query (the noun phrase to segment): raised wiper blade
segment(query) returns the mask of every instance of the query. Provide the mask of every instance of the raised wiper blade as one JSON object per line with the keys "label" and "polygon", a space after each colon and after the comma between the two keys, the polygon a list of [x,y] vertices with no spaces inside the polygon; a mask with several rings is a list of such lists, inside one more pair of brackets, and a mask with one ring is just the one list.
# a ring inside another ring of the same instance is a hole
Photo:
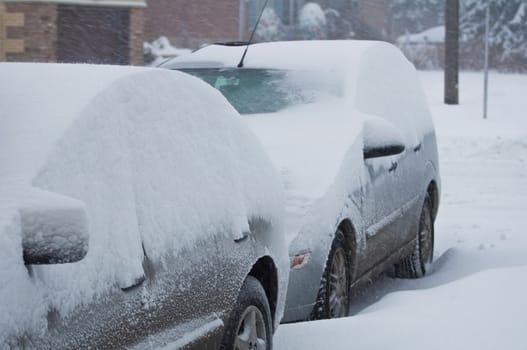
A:
{"label": "raised wiper blade", "polygon": [[250,42],[242,41],[231,41],[229,42],[222,42],[214,43],[214,45],[231,46],[244,46],[252,44]]}

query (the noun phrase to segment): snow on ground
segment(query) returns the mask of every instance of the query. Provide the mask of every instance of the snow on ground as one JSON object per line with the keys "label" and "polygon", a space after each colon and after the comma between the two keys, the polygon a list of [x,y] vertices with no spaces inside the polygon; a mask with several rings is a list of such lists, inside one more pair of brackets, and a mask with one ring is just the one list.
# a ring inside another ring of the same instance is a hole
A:
{"label": "snow on ground", "polygon": [[429,44],[427,43],[439,44],[444,42],[445,26],[437,26],[428,29],[419,33],[413,34],[408,33],[397,38],[397,45],[412,44]]}
{"label": "snow on ground", "polygon": [[430,275],[420,280],[396,280],[383,276],[355,296],[352,309],[353,317],[341,319],[282,325],[275,336],[275,349],[404,349],[525,349],[527,341],[527,253],[527,236],[523,230],[527,202],[527,75],[508,75],[494,73],[490,75],[488,120],[482,120],[483,76],[479,73],[462,73],[460,79],[460,106],[447,106],[442,103],[443,75],[439,72],[422,72],[420,74],[434,118],[438,135],[443,186],[442,200],[436,225],[435,261]]}

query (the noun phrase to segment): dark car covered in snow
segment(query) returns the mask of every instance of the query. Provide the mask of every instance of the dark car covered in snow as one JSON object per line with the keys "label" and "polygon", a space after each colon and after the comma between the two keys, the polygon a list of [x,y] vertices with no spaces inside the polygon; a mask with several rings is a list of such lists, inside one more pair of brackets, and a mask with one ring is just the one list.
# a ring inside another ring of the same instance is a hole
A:
{"label": "dark car covered in snow", "polygon": [[282,234],[284,203],[283,192],[278,175],[261,145],[230,104],[215,90],[200,80],[182,73],[156,69],[83,65],[31,64],[2,64],[0,68],[2,84],[10,87],[0,89],[0,158],[2,165],[0,176],[0,349],[110,349],[213,348],[271,349],[273,333],[283,315],[288,271],[287,251]]}

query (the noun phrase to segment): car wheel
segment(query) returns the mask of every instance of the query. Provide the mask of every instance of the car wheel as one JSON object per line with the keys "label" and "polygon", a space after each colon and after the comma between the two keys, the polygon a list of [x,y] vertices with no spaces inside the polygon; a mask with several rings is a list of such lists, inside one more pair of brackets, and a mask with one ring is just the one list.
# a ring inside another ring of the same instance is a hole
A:
{"label": "car wheel", "polygon": [[404,258],[394,266],[395,276],[402,278],[418,278],[423,277],[426,273],[428,265],[432,262],[433,258],[434,240],[434,226],[432,210],[432,202],[429,194],[427,194],[425,198],[422,211],[420,216],[416,240],[416,244],[413,253]]}
{"label": "car wheel", "polygon": [[268,300],[264,290],[260,282],[252,276],[248,276],[244,282],[239,294],[236,305],[232,311],[228,321],[222,343],[221,349],[230,350],[272,350],[272,319]]}
{"label": "car wheel", "polygon": [[338,230],[335,235],[329,255],[326,264],[313,313],[311,318],[316,319],[322,319],[342,317],[347,316],[349,312],[350,288],[350,252],[349,245],[342,231]]}

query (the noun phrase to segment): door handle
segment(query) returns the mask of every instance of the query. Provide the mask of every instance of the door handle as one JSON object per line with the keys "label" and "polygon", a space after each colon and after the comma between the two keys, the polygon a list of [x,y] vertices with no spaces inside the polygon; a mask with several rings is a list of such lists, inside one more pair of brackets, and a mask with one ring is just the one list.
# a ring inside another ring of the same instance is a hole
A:
{"label": "door handle", "polygon": [[146,278],[144,275],[142,275],[134,280],[131,284],[120,288],[124,292],[128,292],[134,290],[145,282]]}
{"label": "door handle", "polygon": [[414,152],[417,152],[421,150],[422,144],[423,143],[419,143],[418,145],[413,148]]}
{"label": "door handle", "polygon": [[249,231],[245,231],[243,232],[242,233],[242,237],[235,239],[234,238],[235,243],[240,243],[244,241],[249,237],[250,233]]}
{"label": "door handle", "polygon": [[398,163],[396,162],[392,162],[390,168],[387,170],[390,172],[392,172],[396,170],[398,165]]}

